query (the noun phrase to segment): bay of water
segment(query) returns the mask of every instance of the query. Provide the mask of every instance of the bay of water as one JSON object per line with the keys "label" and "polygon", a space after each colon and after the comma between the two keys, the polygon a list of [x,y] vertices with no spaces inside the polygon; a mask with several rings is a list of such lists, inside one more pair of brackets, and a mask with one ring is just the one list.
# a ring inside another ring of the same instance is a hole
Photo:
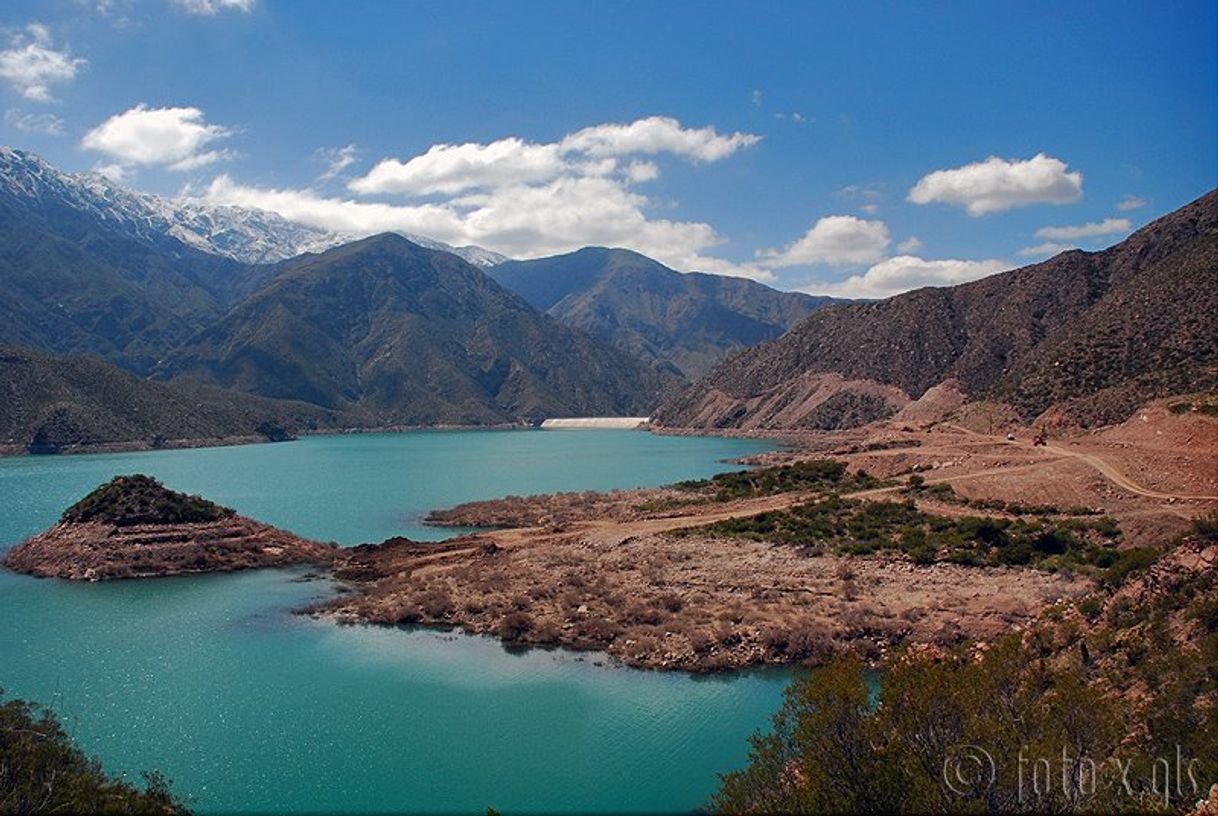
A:
{"label": "bay of water", "polygon": [[[290,614],[292,610],[331,591],[327,582],[295,582],[303,570],[270,570],[235,574],[97,584],[39,580],[0,571],[0,684],[8,693],[54,707],[85,751],[98,755],[110,772],[163,771],[192,806],[201,812],[304,811],[546,811],[686,811],[701,806],[717,786],[717,774],[744,764],[748,737],[780,704],[786,673],[767,672],[705,678],[625,669],[590,655],[541,650],[509,654],[495,640],[441,632],[332,624]],[[659,436],[627,431],[463,431],[316,437],[274,445],[62,457],[0,459],[0,551],[52,524],[64,508],[113,475],[141,472],[303,535],[348,545],[399,535],[436,540],[449,533],[420,525],[427,510],[499,495],[656,485],[731,469],[723,461],[773,448],[762,441]]]}

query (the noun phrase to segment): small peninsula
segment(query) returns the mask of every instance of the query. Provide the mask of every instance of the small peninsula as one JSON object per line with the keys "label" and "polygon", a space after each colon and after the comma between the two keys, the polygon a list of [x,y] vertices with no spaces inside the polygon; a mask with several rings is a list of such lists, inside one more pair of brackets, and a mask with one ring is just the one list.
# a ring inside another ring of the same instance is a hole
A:
{"label": "small peninsula", "polygon": [[13,548],[5,557],[4,565],[19,573],[72,580],[98,580],[205,573],[302,564],[329,564],[338,550],[334,546],[305,539],[294,534],[254,520],[202,498],[170,490],[152,477],[138,474],[118,477],[100,486],[65,511],[55,526]]}

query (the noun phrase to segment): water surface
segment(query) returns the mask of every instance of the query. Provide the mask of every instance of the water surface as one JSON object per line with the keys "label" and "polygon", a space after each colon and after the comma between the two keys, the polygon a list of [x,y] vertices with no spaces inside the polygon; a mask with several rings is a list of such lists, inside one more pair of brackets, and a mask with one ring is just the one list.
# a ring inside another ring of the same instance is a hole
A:
{"label": "water surface", "polygon": [[[338,625],[292,615],[291,610],[331,591],[326,582],[300,582],[297,570],[101,584],[73,584],[0,573],[0,684],[11,694],[52,704],[84,747],[117,773],[160,768],[199,811],[421,811],[484,810],[684,811],[700,806],[716,787],[716,774],[743,764],[747,736],[778,707],[785,674],[774,672],[707,678],[631,670],[561,650],[508,653],[494,640],[446,633]],[[0,459],[0,550],[48,526],[67,505],[113,474],[143,472],[310,537],[350,544],[398,535],[436,539],[446,534],[419,524],[427,509],[506,494],[654,485],[724,471],[722,460],[771,448],[760,441],[657,436],[627,431],[388,433],[308,438],[288,444],[64,457]]]}

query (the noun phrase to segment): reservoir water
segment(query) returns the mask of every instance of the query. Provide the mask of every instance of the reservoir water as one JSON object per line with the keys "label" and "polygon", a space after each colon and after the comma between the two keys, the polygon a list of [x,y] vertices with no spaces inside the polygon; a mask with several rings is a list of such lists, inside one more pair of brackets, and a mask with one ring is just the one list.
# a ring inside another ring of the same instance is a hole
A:
{"label": "reservoir water", "polygon": [[[299,582],[299,569],[87,585],[0,573],[0,688],[53,707],[82,747],[118,774],[157,768],[198,812],[309,811],[563,811],[686,811],[701,806],[717,786],[717,774],[743,765],[749,736],[780,705],[785,673],[767,672],[703,678],[625,669],[592,655],[540,650],[509,654],[494,640],[443,632],[340,625],[292,615],[290,611],[331,590],[326,582]],[[52,524],[64,508],[113,475],[141,472],[306,536],[348,545],[399,535],[436,540],[448,533],[420,525],[427,510],[498,495],[656,485],[730,469],[723,461],[773,448],[754,440],[654,436],[631,431],[458,431],[313,437],[286,444],[81,456],[0,459],[0,551]]]}

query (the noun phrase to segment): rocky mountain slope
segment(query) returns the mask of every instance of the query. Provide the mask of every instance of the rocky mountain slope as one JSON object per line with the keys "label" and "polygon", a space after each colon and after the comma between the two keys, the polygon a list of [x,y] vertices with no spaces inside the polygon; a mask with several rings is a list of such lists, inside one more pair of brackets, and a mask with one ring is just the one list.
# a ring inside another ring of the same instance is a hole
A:
{"label": "rocky mountain slope", "polygon": [[832,301],[799,293],[781,292],[747,279],[697,273],[683,274],[630,250],[590,247],[565,255],[526,261],[510,261],[491,268],[488,274],[535,306],[569,326],[579,328],[663,369],[692,380],[701,376],[732,351],[778,337],[812,311]]}
{"label": "rocky mountain slope", "polygon": [[226,439],[272,440],[285,438],[296,432],[361,424],[359,415],[347,415],[306,404],[273,400],[191,383],[163,383],[144,380],[101,359],[87,356],[46,354],[25,349],[0,347],[0,452],[54,452],[96,449],[104,445],[148,447],[183,445]]}
{"label": "rocky mountain slope", "polygon": [[455,255],[420,247],[397,235],[387,233],[278,266],[274,280],[174,352],[158,370],[161,377],[192,379],[271,397],[302,400],[331,409],[364,411],[385,424],[487,424],[566,415],[648,415],[669,382],[640,361],[547,317]]}
{"label": "rocky mountain slope", "polygon": [[230,305],[245,267],[227,258],[202,252],[169,237],[153,244],[130,235],[96,213],[74,207],[52,191],[35,197],[11,193],[11,176],[0,174],[0,317],[0,344],[29,346],[56,352],[98,354],[140,373],[147,372],[165,352],[220,316]]}
{"label": "rocky mountain slope", "polygon": [[[97,173],[63,173],[32,153],[0,146],[0,195],[25,199],[28,203],[74,210],[148,246],[173,250],[178,243],[209,254],[248,264],[273,263],[308,252],[319,252],[364,237],[358,234],[317,228],[288,220],[274,212],[235,206],[217,205],[192,197],[164,197],[132,190]],[[401,233],[416,244],[453,253],[478,266],[487,267],[509,260],[504,256],[477,246],[455,247],[423,236]]]}
{"label": "rocky mountain slope", "polygon": [[992,398],[1010,403],[1028,420],[1054,408],[1053,417],[1086,424],[1119,421],[1140,403],[1157,396],[1218,388],[1218,192],[1212,192],[1139,230],[1123,242],[1101,252],[1068,251],[1041,263],[954,287],[921,289],[877,302],[845,304],[819,310],[783,338],[738,353],[656,413],[657,421],[668,426],[738,428],[843,428],[890,415],[947,379],[972,398]]}

